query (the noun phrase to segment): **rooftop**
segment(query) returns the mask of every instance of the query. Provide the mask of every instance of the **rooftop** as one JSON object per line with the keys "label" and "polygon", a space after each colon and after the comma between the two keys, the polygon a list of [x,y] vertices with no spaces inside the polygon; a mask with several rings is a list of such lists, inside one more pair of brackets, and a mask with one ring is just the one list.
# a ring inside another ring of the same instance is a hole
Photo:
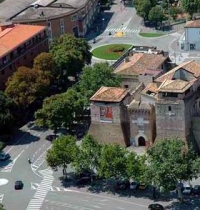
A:
{"label": "rooftop", "polygon": [[[148,73],[152,75],[153,74],[157,73],[159,72],[154,70],[161,70],[160,67],[164,62],[167,58],[168,57],[165,57],[161,54],[155,54],[139,53],[135,53],[135,54],[127,59],[129,60],[122,63],[115,69],[114,73],[124,75],[133,75],[144,74],[148,74]],[[152,71],[153,70],[155,71]]]}
{"label": "rooftop", "polygon": [[195,20],[193,21],[188,21],[184,27],[187,28],[199,28],[200,26],[200,20]]}
{"label": "rooftop", "polygon": [[125,89],[126,88],[114,87],[106,87],[102,86],[90,99],[92,101],[97,101],[114,102],[118,102],[122,101],[127,94],[128,94],[129,90]]}
{"label": "rooftop", "polygon": [[163,75],[159,77],[154,81],[158,82],[162,82],[167,79],[172,80],[173,76],[174,76],[175,72],[182,69],[187,71],[193,74],[194,77],[199,77],[200,75],[200,63],[199,63],[194,60],[189,60],[191,61],[184,62],[179,65]]}
{"label": "rooftop", "polygon": [[[16,0],[4,0],[0,5],[0,22],[5,22],[3,21],[9,20],[13,17],[19,14],[23,13],[23,11],[24,11],[31,7],[34,7],[34,5],[37,5],[44,10],[47,8],[45,7],[54,7],[53,13],[51,9],[51,13],[52,12],[51,16],[53,16],[60,12],[60,5],[62,5],[65,9],[73,9],[73,10],[78,8],[85,4],[88,0]],[[56,14],[54,14],[55,12],[56,10]],[[38,9],[37,7],[36,10]],[[25,15],[24,18],[26,17]]]}
{"label": "rooftop", "polygon": [[158,89],[159,92],[170,92],[181,93],[186,91],[191,85],[191,83],[189,82],[177,79],[178,80],[167,80],[163,81],[163,82]]}
{"label": "rooftop", "polygon": [[19,46],[20,45],[28,40],[32,37],[44,30],[45,28],[44,26],[28,25],[17,24],[10,27],[9,27],[2,31],[0,31],[0,57],[4,57],[3,56]]}

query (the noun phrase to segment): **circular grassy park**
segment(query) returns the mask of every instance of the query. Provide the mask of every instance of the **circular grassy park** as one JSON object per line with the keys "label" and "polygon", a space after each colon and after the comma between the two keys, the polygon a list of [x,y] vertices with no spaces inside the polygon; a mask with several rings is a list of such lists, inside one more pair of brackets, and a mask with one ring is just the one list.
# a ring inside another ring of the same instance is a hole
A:
{"label": "circular grassy park", "polygon": [[93,50],[92,51],[93,56],[97,58],[108,60],[116,60],[122,56],[132,45],[128,44],[108,44],[110,45],[106,45],[98,47]]}

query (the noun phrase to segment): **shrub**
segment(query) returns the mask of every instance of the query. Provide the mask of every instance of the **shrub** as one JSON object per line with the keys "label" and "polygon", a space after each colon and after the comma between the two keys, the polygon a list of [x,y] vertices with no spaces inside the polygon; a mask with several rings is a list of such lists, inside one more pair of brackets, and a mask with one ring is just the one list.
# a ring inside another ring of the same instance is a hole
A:
{"label": "shrub", "polygon": [[116,45],[117,46],[113,46],[108,49],[112,52],[122,52],[126,49],[125,48],[124,46]]}

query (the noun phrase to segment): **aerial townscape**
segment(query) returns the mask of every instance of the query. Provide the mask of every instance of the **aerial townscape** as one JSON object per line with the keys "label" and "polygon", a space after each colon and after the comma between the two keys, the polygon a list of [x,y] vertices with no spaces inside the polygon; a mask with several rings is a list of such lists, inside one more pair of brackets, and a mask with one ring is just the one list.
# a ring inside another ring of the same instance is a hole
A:
{"label": "aerial townscape", "polygon": [[146,210],[200,210],[200,0],[16,0],[0,0],[0,210]]}

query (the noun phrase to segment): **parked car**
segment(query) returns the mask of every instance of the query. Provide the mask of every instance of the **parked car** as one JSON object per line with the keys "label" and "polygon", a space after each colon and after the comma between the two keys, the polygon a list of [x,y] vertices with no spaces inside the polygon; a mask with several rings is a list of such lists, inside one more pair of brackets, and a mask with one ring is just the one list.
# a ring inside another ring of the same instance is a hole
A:
{"label": "parked car", "polygon": [[146,184],[142,182],[141,184],[140,182],[139,189],[142,190],[146,190],[147,186]]}
{"label": "parked car", "polygon": [[115,185],[116,190],[125,190],[130,189],[130,184],[129,180],[118,180],[116,183],[116,187]]}
{"label": "parked car", "polygon": [[47,139],[45,140],[52,141],[59,137],[59,135],[55,134],[51,134],[53,135],[48,135],[44,138]]}
{"label": "parked car", "polygon": [[192,190],[192,193],[196,195],[200,194],[200,185],[195,185]]}
{"label": "parked car", "polygon": [[130,183],[130,190],[134,190],[133,191],[138,189],[140,184],[140,183],[136,181],[134,181]]}
{"label": "parked car", "polygon": [[76,181],[76,185],[86,185],[91,183],[91,177],[89,176],[85,176],[87,177],[83,177],[77,180]]}
{"label": "parked car", "polygon": [[155,203],[154,204],[150,204],[148,207],[149,210],[165,210],[165,209],[161,204]]}
{"label": "parked car", "polygon": [[183,189],[183,194],[188,195],[190,195],[192,192],[192,187],[189,185],[185,185]]}
{"label": "parked car", "polygon": [[15,190],[18,190],[23,189],[24,184],[23,183],[21,180],[19,180],[15,182]]}
{"label": "parked car", "polygon": [[10,158],[10,155],[7,153],[1,152],[0,155],[0,161],[4,161]]}

